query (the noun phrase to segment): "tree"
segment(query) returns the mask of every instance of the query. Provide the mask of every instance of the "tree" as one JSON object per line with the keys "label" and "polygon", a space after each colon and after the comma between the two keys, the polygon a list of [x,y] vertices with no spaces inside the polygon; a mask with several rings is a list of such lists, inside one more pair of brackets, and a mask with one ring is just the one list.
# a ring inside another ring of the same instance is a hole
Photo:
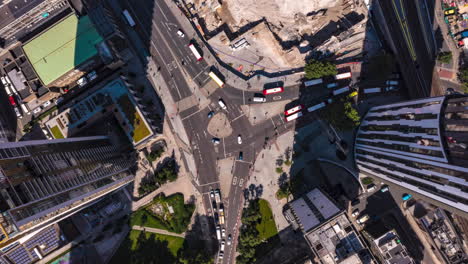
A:
{"label": "tree", "polygon": [[360,117],[356,109],[352,106],[351,102],[346,101],[342,99],[342,100],[333,103],[326,108],[322,113],[322,118],[328,121],[332,126],[341,131],[345,131],[353,129],[360,124]]}
{"label": "tree", "polygon": [[459,71],[458,76],[459,79],[462,84],[462,87],[465,93],[468,93],[468,68],[467,66],[463,66]]}
{"label": "tree", "polygon": [[281,174],[283,171],[282,167],[277,167],[275,171],[279,174]]}
{"label": "tree", "polygon": [[325,76],[329,76],[336,75],[337,73],[336,66],[330,62],[326,61],[319,61],[312,59],[305,65],[304,69],[305,73],[305,77],[308,79],[314,79],[321,78]]}
{"label": "tree", "polygon": [[448,52],[440,52],[438,55],[438,56],[437,60],[442,63],[448,64],[451,63],[452,59],[452,54],[449,50]]}

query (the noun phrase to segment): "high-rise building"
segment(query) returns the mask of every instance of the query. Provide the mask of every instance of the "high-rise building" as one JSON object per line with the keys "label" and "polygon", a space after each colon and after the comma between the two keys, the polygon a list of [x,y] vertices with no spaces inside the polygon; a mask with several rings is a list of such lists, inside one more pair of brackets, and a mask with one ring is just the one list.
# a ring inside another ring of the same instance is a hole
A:
{"label": "high-rise building", "polygon": [[426,0],[409,1],[367,0],[369,3],[370,15],[374,24],[383,37],[388,48],[394,53],[395,57],[399,64],[403,78],[408,89],[409,95],[413,98],[420,98],[443,94],[440,90],[438,82],[433,78],[435,70],[435,64],[438,47],[435,36],[435,32],[433,28],[434,22],[435,2]]}
{"label": "high-rise building", "polygon": [[82,209],[99,198],[124,186],[133,181],[132,171],[135,159],[131,149],[125,146],[117,147],[108,137],[102,136],[89,137],[15,142],[4,143],[0,144],[0,224],[1,236],[0,247],[7,245],[23,234],[46,227]]}
{"label": "high-rise building", "polygon": [[468,215],[468,97],[456,95],[428,98],[374,107],[370,109],[364,118],[358,131],[355,144],[355,153],[356,165],[362,174],[379,178],[385,182],[400,186],[411,194],[424,198],[436,205],[463,215]]}

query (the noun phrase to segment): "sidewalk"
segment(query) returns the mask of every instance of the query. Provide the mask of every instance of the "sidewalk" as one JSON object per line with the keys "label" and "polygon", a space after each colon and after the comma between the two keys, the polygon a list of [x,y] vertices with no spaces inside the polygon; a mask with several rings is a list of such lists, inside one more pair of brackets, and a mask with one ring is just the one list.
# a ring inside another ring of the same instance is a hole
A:
{"label": "sidewalk", "polygon": [[166,230],[154,228],[148,227],[137,226],[133,226],[132,228],[133,230],[146,231],[153,233],[161,234],[165,235],[174,236],[178,237],[185,238],[185,232],[181,234],[171,232]]}

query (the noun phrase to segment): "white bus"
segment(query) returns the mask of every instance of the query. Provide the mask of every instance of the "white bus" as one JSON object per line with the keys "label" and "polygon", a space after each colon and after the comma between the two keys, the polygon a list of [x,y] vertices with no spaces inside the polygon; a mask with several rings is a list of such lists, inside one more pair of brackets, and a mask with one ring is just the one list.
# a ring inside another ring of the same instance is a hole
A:
{"label": "white bus", "polygon": [[364,91],[365,94],[375,93],[379,93],[383,90],[380,88],[365,88]]}
{"label": "white bus", "polygon": [[195,57],[196,57],[197,61],[201,61],[203,58],[200,53],[194,45],[195,44],[189,44],[189,46],[188,46],[190,50],[191,50]]}
{"label": "white bus", "polygon": [[333,95],[335,96],[349,91],[349,86],[347,86],[342,88],[341,88],[333,91]]}
{"label": "white bus", "polygon": [[128,11],[128,9],[127,11],[126,9],[122,12],[128,24],[132,27],[134,27],[136,24],[132,17]]}
{"label": "white bus", "polygon": [[286,117],[285,118],[286,121],[288,122],[296,119],[302,116],[303,115],[302,112],[297,112],[297,113],[290,115]]}
{"label": "white bus", "polygon": [[314,79],[312,80],[311,80],[304,82],[304,85],[307,87],[320,84],[324,82],[323,81],[322,79]]}
{"label": "white bus", "polygon": [[307,109],[308,112],[312,112],[322,108],[326,106],[326,104],[327,103],[323,102],[321,103],[320,103],[316,105],[312,106]]}
{"label": "white bus", "polygon": [[345,79],[351,78],[352,76],[351,72],[349,72],[345,73],[337,74],[335,77],[336,80]]}
{"label": "white bus", "polygon": [[224,85],[224,83],[214,72],[210,71],[209,75],[218,85],[219,86],[222,88]]}

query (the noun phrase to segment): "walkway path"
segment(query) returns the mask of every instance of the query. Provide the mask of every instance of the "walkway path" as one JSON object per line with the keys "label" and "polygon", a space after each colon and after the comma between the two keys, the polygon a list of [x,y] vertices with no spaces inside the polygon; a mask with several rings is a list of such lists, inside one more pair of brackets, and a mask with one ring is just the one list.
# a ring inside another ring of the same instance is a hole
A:
{"label": "walkway path", "polygon": [[161,234],[165,235],[174,236],[178,237],[185,238],[185,232],[180,234],[171,232],[166,230],[155,228],[146,227],[138,226],[133,226],[132,228],[133,230],[146,231],[153,233]]}

